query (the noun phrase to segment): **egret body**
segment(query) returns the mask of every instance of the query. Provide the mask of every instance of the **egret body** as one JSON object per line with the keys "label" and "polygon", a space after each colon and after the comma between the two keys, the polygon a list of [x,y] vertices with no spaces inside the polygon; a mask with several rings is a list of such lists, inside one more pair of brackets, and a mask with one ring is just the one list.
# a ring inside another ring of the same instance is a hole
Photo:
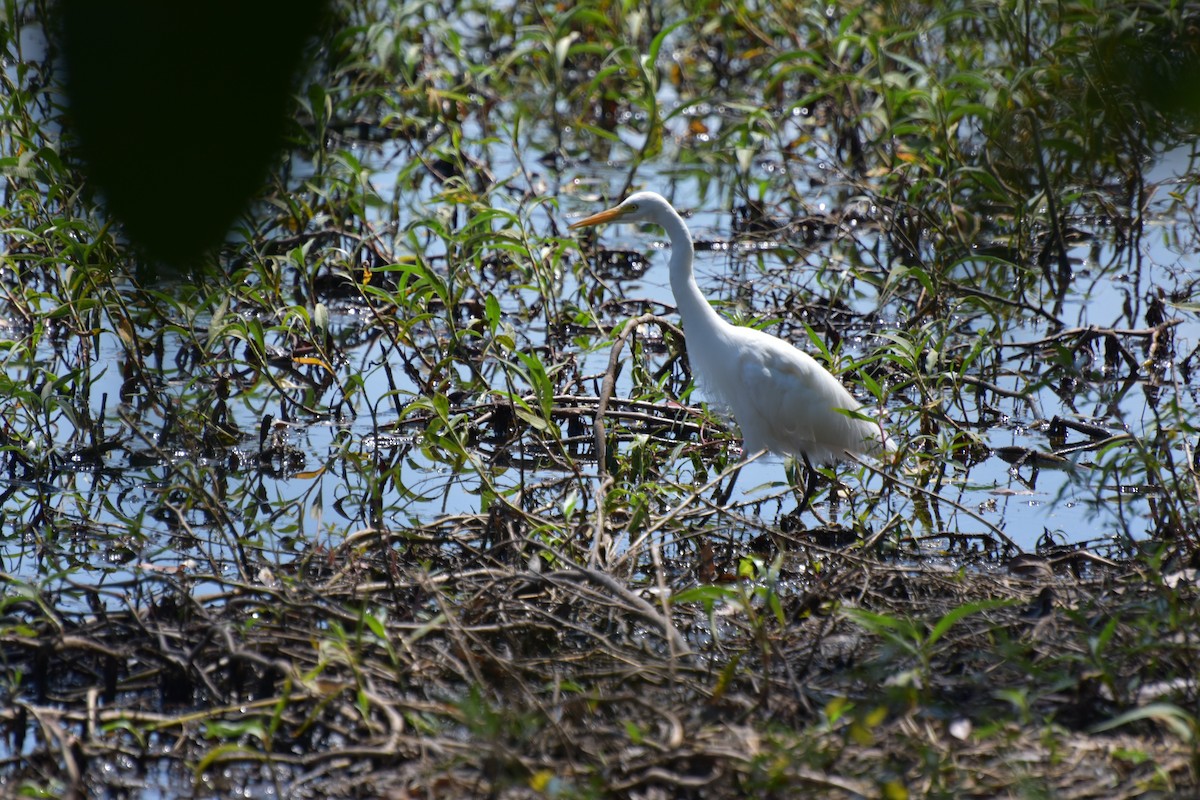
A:
{"label": "egret body", "polygon": [[690,233],[683,219],[665,199],[655,192],[636,192],[617,206],[571,224],[572,229],[612,222],[648,222],[663,228],[671,244],[670,282],[682,324],[689,361],[694,375],[717,409],[735,420],[743,435],[743,453],[747,456],[766,451],[807,459],[830,460],[848,453],[875,453],[896,448],[877,423],[853,415],[861,406],[840,381],[809,355],[784,340],[762,331],[729,323],[708,303],[697,284],[693,273],[694,249]]}

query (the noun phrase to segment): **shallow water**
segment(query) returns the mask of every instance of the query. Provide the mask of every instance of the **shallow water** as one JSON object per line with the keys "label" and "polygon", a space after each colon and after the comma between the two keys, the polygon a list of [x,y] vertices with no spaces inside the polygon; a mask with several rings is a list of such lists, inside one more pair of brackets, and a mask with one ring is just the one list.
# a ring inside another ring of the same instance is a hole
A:
{"label": "shallow water", "polygon": [[[768,329],[810,350],[804,324],[839,352],[837,369],[892,348],[890,335],[914,332],[914,299],[910,292],[881,290],[897,263],[879,229],[898,209],[881,209],[863,189],[864,179],[844,174],[832,136],[799,107],[776,115],[773,139],[749,137],[735,152],[706,152],[723,129],[744,124],[746,106],[710,102],[687,105],[669,81],[662,81],[657,98],[666,115],[662,155],[640,163],[633,157],[645,141],[631,118],[602,149],[584,151],[597,140],[547,117],[525,122],[514,142],[507,127],[520,112],[501,103],[493,115],[502,123],[485,130],[475,116],[463,121],[463,151],[513,191],[491,191],[488,201],[521,219],[525,237],[546,244],[542,262],[523,265],[529,276],[478,275],[479,263],[448,252],[442,240],[417,225],[435,209],[461,224],[462,209],[446,201],[447,184],[410,174],[422,143],[399,138],[377,142],[331,138],[331,168],[295,152],[285,171],[293,186],[361,168],[370,226],[395,261],[420,257],[437,273],[481,284],[477,295],[494,294],[517,352],[552,345],[547,320],[574,307],[611,329],[639,310],[672,314],[665,246],[658,231],[616,225],[598,232],[602,248],[645,254],[646,272],[604,273],[562,238],[569,222],[617,199],[624,184],[661,191],[686,215],[699,245],[696,268],[701,289],[728,315],[743,321],[771,320]],[[422,390],[394,360],[388,325],[361,303],[329,299],[329,333],[343,345],[339,377],[360,376],[365,389],[353,408],[335,406],[316,416],[294,415],[268,381],[238,378],[240,349],[232,347],[229,417],[241,435],[227,448],[153,447],[157,434],[170,428],[163,406],[122,397],[127,347],[107,316],[85,352],[64,351],[48,336],[28,358],[6,361],[9,378],[23,381],[34,364],[58,375],[82,369],[86,391],[71,398],[77,417],[94,418],[124,445],[99,459],[68,457],[50,479],[30,483],[9,475],[0,509],[22,532],[21,545],[8,547],[6,571],[31,582],[57,565],[92,564],[106,582],[120,583],[146,570],[192,569],[198,560],[232,571],[239,542],[248,541],[263,564],[277,566],[323,542],[336,547],[349,532],[375,524],[413,529],[447,516],[482,512],[481,481],[473,469],[456,469],[422,447],[421,425],[400,425],[397,410],[422,399]],[[994,319],[959,297],[948,311],[942,349],[970,348],[978,336],[999,347],[995,384],[1014,396],[986,391],[943,398],[959,426],[991,449],[1027,449],[1029,455],[946,462],[940,495],[975,511],[1024,550],[1048,543],[1130,543],[1155,530],[1146,471],[1124,465],[1129,447],[1153,440],[1159,427],[1182,431],[1195,412],[1196,394],[1175,367],[1200,341],[1191,289],[1198,235],[1187,203],[1171,204],[1171,192],[1190,187],[1196,172],[1196,148],[1187,145],[1161,154],[1145,174],[1149,198],[1141,234],[1128,241],[1105,219],[1072,219],[1071,280],[1056,318],[1079,328],[1144,328],[1149,298],[1163,290],[1174,327],[1173,362],[1144,364],[1133,380],[1126,365],[1107,367],[1101,342],[1089,352],[1023,347],[1055,333],[1047,320],[1025,310]],[[987,534],[978,520],[894,489],[867,528],[896,517],[913,521],[906,535],[936,554],[948,543],[945,534]],[[771,526],[796,505],[780,458],[763,458],[745,468],[732,501],[749,517]],[[1132,442],[1067,455],[1064,464],[1034,466],[1052,447],[1046,425],[1057,416],[1131,434]],[[819,235],[737,233],[735,209],[754,199],[778,223],[788,223],[785,188],[804,191],[804,207]],[[610,339],[582,326],[566,348],[576,395],[595,395],[608,358]],[[192,374],[184,337],[166,335],[161,356],[163,392],[185,407],[214,388]],[[893,438],[905,443],[920,435],[911,392],[892,394],[885,417]],[[80,538],[58,553],[43,549],[39,521],[47,513],[78,522]],[[501,490],[563,479],[561,470],[491,467],[491,477]],[[45,447],[80,453],[82,427],[63,416],[47,425]],[[841,492],[882,491],[884,479],[843,464]],[[482,360],[492,391],[526,392],[509,371]],[[660,468],[681,484],[695,480],[694,469],[682,458]],[[294,388],[318,374],[271,367],[274,378]],[[996,266],[964,260],[957,277],[968,283]],[[223,505],[224,519],[195,511],[189,493]],[[593,464],[586,464],[577,488],[586,507],[595,484]],[[919,356],[931,375],[955,368],[929,349]],[[915,480],[912,458],[880,468],[905,480]],[[383,465],[399,465],[396,480],[377,488],[372,474]],[[826,500],[817,510],[835,522],[849,510]],[[289,340],[274,330],[268,342],[288,361]],[[819,313],[830,296],[845,307],[841,317]],[[567,501],[557,488],[537,500],[555,508]],[[619,398],[635,389],[627,368],[616,386]],[[1170,445],[1184,464],[1187,438],[1178,432]],[[662,503],[691,502],[677,486]],[[741,523],[734,517],[721,530],[736,537]],[[845,381],[867,401],[852,369]],[[490,398],[459,397],[462,409]],[[268,417],[274,424],[262,442],[257,434]],[[419,334],[437,339],[436,320]],[[191,322],[201,331],[214,320],[202,317]],[[982,233],[980,254],[992,247]]]}
{"label": "shallow water", "polygon": [[[404,451],[402,474],[409,496],[391,490],[382,497],[386,525],[419,527],[445,515],[480,513],[479,479],[427,459],[413,443],[421,430],[380,430],[396,420],[389,403],[338,418],[286,424],[274,435],[293,460],[255,469],[256,443],[247,436],[232,451],[208,455],[184,449],[140,467],[110,457],[100,469],[65,464],[52,485],[9,483],[5,504],[10,514],[27,513],[33,500],[115,536],[108,542],[78,541],[78,553],[117,583],[144,570],[193,566],[197,553],[184,534],[200,535],[204,557],[233,563],[229,538],[250,534],[268,564],[323,541],[335,547],[348,531],[365,524],[360,500],[368,480],[353,467],[321,469],[347,436],[367,460]],[[1014,467],[995,454],[971,466],[952,465],[946,476],[945,496],[975,510],[1025,550],[1046,542],[1067,543],[1145,537],[1151,524],[1146,495],[1121,490],[1112,480],[1099,480],[1094,453],[1072,454],[1063,468]],[[1031,377],[1047,367],[1040,357],[1018,356],[1000,385],[1023,396],[989,398],[994,423],[978,431],[988,446],[1048,451],[1046,422],[1056,416],[1082,419],[1148,440],[1158,422],[1140,381],[1123,392],[1124,376],[1104,377],[1101,354],[1074,352],[1075,363],[1031,384]],[[701,288],[729,314],[753,320],[762,312],[741,285],[766,278],[803,293],[822,263],[836,259],[834,241],[821,241],[803,253],[723,245],[736,242],[727,205],[692,179],[673,176],[669,158],[661,172],[642,168],[637,185],[667,192],[688,216],[696,239],[708,245],[698,252],[696,269]],[[1128,311],[1157,289],[1187,280],[1192,233],[1180,230],[1179,220],[1155,219],[1135,251],[1116,249],[1103,229],[1070,251],[1076,273],[1060,318],[1080,327],[1133,327]],[[612,280],[611,290],[645,308],[669,310],[672,305],[665,269],[667,258],[659,232],[622,226],[601,231],[604,247],[648,253],[649,269],[639,277]],[[559,176],[558,204],[514,209],[538,236],[608,202],[613,175],[576,164]],[[109,329],[98,334],[89,398],[92,414],[107,409],[106,429],[126,428],[131,407],[120,408],[122,344]],[[763,458],[746,468],[733,500],[767,522],[792,508],[780,458]],[[225,526],[175,513],[165,487],[177,487],[180,471],[199,477],[201,490],[241,500]],[[873,328],[847,332],[841,357],[860,357],[890,345],[883,335],[906,322],[906,301],[870,308],[879,299],[866,294],[857,310],[878,311]],[[497,298],[518,343],[529,349],[546,341],[545,325],[521,317],[541,297],[529,286]],[[346,349],[346,369],[363,375],[367,399],[385,396],[390,381],[374,341]],[[279,414],[268,384],[231,397],[231,414],[242,432],[256,431],[264,414]],[[385,197],[394,185],[396,155],[383,148],[365,155],[375,185]],[[357,334],[373,323],[352,303],[332,307],[331,328],[335,336]],[[943,520],[913,531],[936,551],[941,532],[985,533],[974,519]],[[574,351],[580,375],[602,374],[609,352],[603,339]],[[1189,150],[1166,153],[1153,174],[1167,191],[1173,171],[1190,169]],[[1004,331],[1006,346],[1038,340],[1052,332],[1045,325],[1026,322]],[[1189,353],[1198,337],[1194,314],[1183,312],[1175,332],[1177,353]],[[578,298],[585,293],[571,264],[556,264],[560,297]],[[30,580],[45,568],[40,560],[11,550],[7,570]],[[390,379],[403,400],[419,395],[418,387],[395,368]],[[539,474],[510,470],[495,476],[500,486],[537,481]],[[165,374],[167,392],[195,392],[185,373]],[[888,501],[888,514],[912,515],[902,492]],[[893,413],[886,424],[900,442],[913,433]],[[256,534],[259,512],[275,515],[269,535]],[[141,416],[137,428],[151,436],[164,420]],[[501,151],[489,157],[494,170],[515,169]],[[1194,411],[1194,396],[1188,391],[1176,397],[1185,415]],[[820,214],[833,204],[834,191],[811,201]],[[800,328],[773,326],[805,347]],[[980,320],[963,317],[962,341]],[[616,392],[621,397],[631,390],[626,370]],[[843,491],[855,492],[861,478],[848,476]],[[51,364],[60,354],[45,351],[34,357]],[[172,364],[177,354],[167,342],[165,363]],[[1162,378],[1172,379],[1172,365],[1166,364]],[[903,464],[884,467],[905,475]],[[879,478],[864,479],[878,490]]]}

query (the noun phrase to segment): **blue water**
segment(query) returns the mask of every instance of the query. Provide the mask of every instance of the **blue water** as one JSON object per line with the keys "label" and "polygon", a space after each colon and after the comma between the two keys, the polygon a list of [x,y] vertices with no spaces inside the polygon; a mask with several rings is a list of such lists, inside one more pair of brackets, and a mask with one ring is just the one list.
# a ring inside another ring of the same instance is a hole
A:
{"label": "blue water", "polygon": [[[232,453],[172,452],[143,468],[109,455],[103,472],[67,465],[50,486],[13,485],[5,509],[13,519],[25,519],[39,502],[88,530],[107,531],[112,539],[79,543],[77,555],[105,571],[108,581],[174,568],[203,570],[213,563],[235,574],[232,539],[253,534],[257,560],[281,566],[314,543],[335,547],[348,533],[371,524],[363,510],[372,475],[339,466],[344,451],[391,463],[401,451],[399,476],[412,495],[389,488],[383,495],[383,523],[397,529],[481,510],[480,479],[472,468],[457,472],[422,453],[419,427],[386,430],[395,421],[382,349],[374,342],[351,348],[341,373],[361,375],[367,388],[353,415],[287,424],[277,436],[302,457],[276,475],[254,469],[258,426],[265,413],[280,417],[279,402],[265,384],[230,398],[233,417],[245,436]],[[813,158],[803,165],[766,156],[744,160],[747,174],[698,175],[665,156],[639,167],[634,186],[666,193],[686,215],[696,238],[709,246],[696,254],[698,284],[725,313],[747,321],[763,316],[762,295],[746,285],[822,296],[823,286],[851,256],[881,257],[874,232],[851,221],[845,234],[799,250],[748,246],[731,235],[735,184],[803,168],[814,216],[867,203],[842,185],[817,139]],[[948,461],[940,495],[973,510],[1025,550],[1047,537],[1065,543],[1139,539],[1151,533],[1147,496],[1127,493],[1104,468],[1115,456],[1085,452],[1069,456],[1070,468],[1037,470],[992,457],[968,466]],[[529,241],[545,243],[546,258],[531,267],[539,280],[495,284],[504,324],[520,351],[546,342],[544,315],[527,316],[542,301],[586,305],[595,276],[564,232],[570,221],[615,201],[629,162],[570,163],[560,172],[531,168],[514,147],[493,143],[476,154],[501,178],[537,190],[538,202],[519,203],[500,190],[491,199],[517,216]],[[1196,229],[1179,213],[1167,214],[1173,180],[1194,166],[1190,149],[1164,153],[1151,174],[1158,189],[1148,210],[1149,225],[1137,249],[1117,249],[1104,229],[1069,252],[1077,271],[1061,318],[1081,327],[1139,327],[1150,293],[1184,284],[1195,267]],[[988,446],[1050,451],[1045,424],[1055,416],[1088,420],[1148,441],[1160,424],[1141,381],[1123,392],[1121,378],[1103,375],[1101,354],[1073,353],[1077,378],[1066,393],[1058,377],[1029,394],[1027,379],[1045,355],[1006,352],[1013,373],[999,382],[1025,398],[990,397],[995,423],[972,432]],[[645,252],[651,267],[639,278],[609,278],[604,297],[671,314],[673,303],[666,274],[667,252],[660,231],[611,225],[599,231],[604,247]],[[134,415],[138,431],[151,438],[165,424],[157,412],[118,407],[124,346],[105,316],[96,341],[88,400],[93,414],[105,407],[110,434],[124,427],[120,414]],[[767,525],[796,505],[780,459],[769,456],[746,467],[733,498],[744,516]],[[880,313],[871,329],[844,331],[842,364],[891,346],[887,334],[904,329],[910,309],[898,303],[880,306],[880,296],[864,285],[853,310]],[[400,220],[372,220],[402,232],[389,242],[398,258],[418,255],[442,271],[449,268],[436,239],[419,239],[420,251],[403,232],[410,220],[438,206],[439,185],[428,179],[415,192],[401,191]],[[986,533],[986,526],[943,505],[924,523],[904,491],[893,491],[881,510],[914,521],[905,531],[936,551],[941,533]],[[394,197],[405,144],[353,148],[380,198]],[[168,492],[241,498],[222,525],[186,512],[186,497]],[[572,350],[581,376],[600,376],[608,360],[609,340],[584,338]],[[376,323],[356,305],[330,303],[333,335],[367,332]],[[1173,307],[1177,355],[1188,354],[1198,341],[1195,314],[1191,307]],[[46,566],[21,547],[9,547],[6,571],[34,581]],[[509,469],[489,473],[501,490],[562,475]],[[842,465],[843,491],[881,491],[882,478]],[[894,439],[903,443],[917,433],[914,416],[892,409],[886,423]],[[1007,344],[1039,340],[1053,331],[1037,320],[1003,332]],[[420,391],[394,363],[391,373],[401,405],[420,399]],[[1161,377],[1185,416],[1194,413],[1195,397],[1175,393],[1173,365],[1164,364]],[[199,389],[188,374],[166,374],[167,392],[185,398]],[[591,310],[608,327],[623,323],[628,305]],[[785,319],[771,329],[808,348],[802,328]],[[693,480],[687,462],[663,467],[677,481]],[[63,448],[74,429],[65,420],[51,428]],[[880,467],[910,482],[911,461]],[[273,513],[274,538],[261,536],[259,516]],[[205,559],[179,542],[198,537]],[[1178,461],[1187,462],[1183,437],[1173,443]],[[502,374],[493,369],[494,390],[508,388]],[[683,486],[667,502],[691,502]],[[41,534],[32,527],[22,540],[33,546]],[[630,393],[627,368],[616,395]],[[48,351],[34,357],[54,364],[58,355]],[[679,145],[687,127],[674,120]],[[10,376],[26,366],[9,359]],[[967,329],[953,344],[971,343]],[[129,449],[150,451],[135,438]]]}

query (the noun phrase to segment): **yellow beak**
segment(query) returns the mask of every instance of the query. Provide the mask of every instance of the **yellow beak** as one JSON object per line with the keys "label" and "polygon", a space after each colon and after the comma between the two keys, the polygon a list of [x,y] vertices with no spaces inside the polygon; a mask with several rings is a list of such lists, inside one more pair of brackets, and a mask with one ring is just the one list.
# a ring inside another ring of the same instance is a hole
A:
{"label": "yellow beak", "polygon": [[619,218],[625,214],[627,210],[618,206],[595,214],[573,223],[568,228],[574,229],[593,226],[610,222]]}

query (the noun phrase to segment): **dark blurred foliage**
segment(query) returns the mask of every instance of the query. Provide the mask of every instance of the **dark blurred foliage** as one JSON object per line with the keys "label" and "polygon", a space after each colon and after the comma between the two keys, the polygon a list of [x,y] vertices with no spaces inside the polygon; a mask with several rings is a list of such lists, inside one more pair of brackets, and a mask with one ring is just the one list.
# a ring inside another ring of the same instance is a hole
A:
{"label": "dark blurred foliage", "polygon": [[66,74],[68,118],[86,174],[135,248],[152,263],[176,267],[190,265],[223,240],[232,222],[259,190],[282,143],[297,76],[302,73],[310,44],[326,16],[325,0],[212,0],[200,3],[164,3],[153,0],[62,0],[57,31]]}
{"label": "dark blurred foliage", "polygon": [[1110,30],[1096,36],[1091,67],[1096,78],[1094,99],[1112,111],[1125,114],[1145,126],[1148,138],[1166,143],[1192,137],[1200,126],[1200,11],[1193,7],[1190,12],[1181,7],[1134,7]]}

